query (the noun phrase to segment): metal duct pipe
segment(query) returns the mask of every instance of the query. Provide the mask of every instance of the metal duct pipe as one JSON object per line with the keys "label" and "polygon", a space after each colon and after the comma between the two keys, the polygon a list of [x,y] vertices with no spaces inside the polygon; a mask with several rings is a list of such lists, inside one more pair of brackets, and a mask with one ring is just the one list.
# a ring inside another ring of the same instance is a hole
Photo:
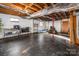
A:
{"label": "metal duct pipe", "polygon": [[76,8],[74,9],[79,9],[78,6],[79,8],[79,4],[75,5],[71,7],[70,6],[70,5],[63,8],[58,8],[60,7],[55,8],[49,7],[45,9],[41,10],[30,15],[28,18],[32,17],[36,17],[41,16],[48,15],[52,13],[63,12],[69,11],[69,9]]}

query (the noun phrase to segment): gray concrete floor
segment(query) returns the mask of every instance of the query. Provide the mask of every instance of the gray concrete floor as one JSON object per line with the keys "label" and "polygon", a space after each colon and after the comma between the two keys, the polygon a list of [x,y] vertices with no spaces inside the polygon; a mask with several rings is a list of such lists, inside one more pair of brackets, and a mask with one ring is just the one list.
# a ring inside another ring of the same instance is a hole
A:
{"label": "gray concrete floor", "polygon": [[[48,34],[44,33],[40,33],[38,34],[31,34],[27,37],[23,38],[18,38],[14,40],[11,41],[11,40],[3,42],[0,42],[0,56],[64,56],[62,55],[66,56],[75,55],[79,55],[79,54],[77,54],[79,49],[78,48],[70,48],[67,43],[69,43],[67,41],[59,38],[55,37],[54,38]],[[70,50],[72,49],[72,51]]]}

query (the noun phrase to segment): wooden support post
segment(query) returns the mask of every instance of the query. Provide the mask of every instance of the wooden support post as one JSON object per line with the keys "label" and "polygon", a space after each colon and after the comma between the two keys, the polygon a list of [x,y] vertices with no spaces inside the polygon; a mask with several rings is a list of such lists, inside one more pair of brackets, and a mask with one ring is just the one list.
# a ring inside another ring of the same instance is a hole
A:
{"label": "wooden support post", "polygon": [[76,18],[75,11],[70,11],[70,43],[71,45],[75,45],[76,43],[76,28],[75,30],[76,24]]}

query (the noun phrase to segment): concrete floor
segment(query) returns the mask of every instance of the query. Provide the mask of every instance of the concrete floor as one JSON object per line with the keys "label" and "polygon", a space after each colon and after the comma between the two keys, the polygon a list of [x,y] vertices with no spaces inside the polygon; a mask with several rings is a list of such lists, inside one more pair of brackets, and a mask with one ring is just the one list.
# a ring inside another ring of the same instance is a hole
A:
{"label": "concrete floor", "polygon": [[20,38],[10,41],[12,40],[3,42],[0,43],[0,56],[58,56],[56,55],[61,56],[66,55],[64,56],[68,55],[79,55],[79,54],[77,54],[78,52],[78,48],[77,51],[73,52],[75,53],[70,53],[70,47],[68,46],[67,45],[68,42],[66,40],[60,39],[56,37],[52,38],[53,37],[46,33],[40,33],[38,34],[32,34],[29,36],[23,39],[23,38],[18,39]]}

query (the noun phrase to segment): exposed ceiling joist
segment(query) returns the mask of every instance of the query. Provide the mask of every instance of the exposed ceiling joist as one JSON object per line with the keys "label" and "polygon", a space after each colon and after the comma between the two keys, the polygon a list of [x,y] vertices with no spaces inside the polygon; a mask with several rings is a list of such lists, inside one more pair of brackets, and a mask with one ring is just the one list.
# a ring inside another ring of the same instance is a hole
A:
{"label": "exposed ceiling joist", "polygon": [[64,17],[60,11],[59,13],[57,13],[60,18],[63,19],[64,19]]}
{"label": "exposed ceiling joist", "polygon": [[28,4],[24,3],[19,3],[25,6],[25,10],[33,5],[32,3],[26,3]]}
{"label": "exposed ceiling joist", "polygon": [[17,6],[22,8],[23,11],[25,8],[25,6],[19,3],[11,3]]}
{"label": "exposed ceiling joist", "polygon": [[63,19],[67,19],[69,17],[66,17],[70,15],[66,15],[66,12],[61,12],[61,14],[63,18]]}
{"label": "exposed ceiling joist", "polygon": [[60,19],[59,18],[57,14],[56,13],[52,14],[54,15],[56,20]]}
{"label": "exposed ceiling joist", "polygon": [[44,18],[53,19],[51,17],[47,16],[43,16]]}
{"label": "exposed ceiling joist", "polygon": [[35,11],[31,9],[27,9],[27,12],[30,14],[34,13]]}
{"label": "exposed ceiling joist", "polygon": [[9,15],[21,16],[27,16],[27,14],[23,14],[19,12],[12,10],[4,8],[0,8],[0,13],[11,14]]}
{"label": "exposed ceiling joist", "polygon": [[48,7],[47,3],[44,3],[44,8],[47,8]]}
{"label": "exposed ceiling joist", "polygon": [[32,6],[30,7],[29,8],[35,11],[38,11],[40,9],[34,6]]}
{"label": "exposed ceiling joist", "polygon": [[4,7],[4,8],[13,10],[18,11],[25,14],[29,15],[28,11],[27,10],[23,10],[26,8],[22,5],[19,4],[21,3],[0,3],[0,6]]}
{"label": "exposed ceiling joist", "polygon": [[12,8],[23,10],[23,7],[20,7],[15,5],[11,3],[0,3],[1,4],[9,7]]}
{"label": "exposed ceiling joist", "polygon": [[25,9],[23,9],[28,11],[28,13],[33,13],[37,11],[38,11],[36,7],[34,7],[32,3],[26,3],[28,4],[22,3],[24,4],[20,3],[25,6]]}
{"label": "exposed ceiling joist", "polygon": [[[37,18],[41,17],[41,19],[48,19],[49,20],[52,19],[53,15],[55,17],[55,19],[62,19],[62,18],[68,18],[69,16],[68,12],[71,8],[74,8],[74,9],[79,9],[78,7],[79,7],[79,4],[68,4],[66,3],[66,4],[63,4],[63,3],[51,3],[49,4],[49,3],[0,3],[0,6],[4,7],[2,9],[0,8],[1,10],[0,11],[1,13],[11,14],[11,15],[24,16],[25,18],[34,18],[37,17]],[[10,12],[8,12],[9,10]],[[3,4],[1,5],[1,4]],[[3,6],[2,5],[3,5]],[[4,10],[3,10],[4,9]],[[27,15],[27,16],[26,16]]]}
{"label": "exposed ceiling joist", "polygon": [[43,9],[40,5],[36,3],[35,5],[34,3],[35,6],[41,9]]}

